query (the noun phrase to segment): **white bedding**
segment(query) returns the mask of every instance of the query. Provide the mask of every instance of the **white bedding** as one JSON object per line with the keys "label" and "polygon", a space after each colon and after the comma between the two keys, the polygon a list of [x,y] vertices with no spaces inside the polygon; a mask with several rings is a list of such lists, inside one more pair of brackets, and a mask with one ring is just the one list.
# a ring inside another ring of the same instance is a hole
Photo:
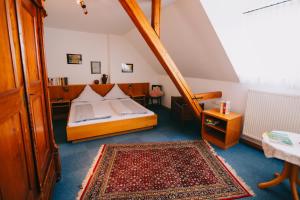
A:
{"label": "white bedding", "polygon": [[[116,99],[112,100],[95,101],[87,102],[72,102],[70,112],[68,124],[69,127],[74,127],[84,125],[94,124],[104,122],[128,119],[154,115],[154,113],[139,104],[131,99]],[[77,108],[83,109],[87,106],[82,106],[78,107],[78,105],[88,105],[90,104],[94,113],[93,114],[92,120],[83,120],[78,123],[78,113]],[[120,102],[124,100],[126,102]]]}
{"label": "white bedding", "polygon": [[110,101],[110,104],[113,110],[117,113],[121,115],[132,114],[145,114],[147,113],[147,109],[142,106],[141,106],[135,102],[131,99],[120,99],[122,100],[118,100]]}
{"label": "white bedding", "polygon": [[95,120],[100,119],[110,118],[111,116],[109,113],[103,112],[99,114],[94,112],[94,109],[92,104],[78,104],[80,105],[75,105],[75,114],[73,120],[73,122],[77,123],[79,122]]}

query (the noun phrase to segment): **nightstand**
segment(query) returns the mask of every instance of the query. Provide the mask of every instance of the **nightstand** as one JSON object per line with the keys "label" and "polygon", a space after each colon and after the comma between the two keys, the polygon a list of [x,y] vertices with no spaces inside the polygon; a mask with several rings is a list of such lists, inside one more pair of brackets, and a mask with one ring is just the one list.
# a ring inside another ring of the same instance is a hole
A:
{"label": "nightstand", "polygon": [[53,119],[63,119],[67,118],[70,109],[71,103],[71,101],[66,99],[51,99],[50,102],[51,103],[52,115]]}
{"label": "nightstand", "polygon": [[210,110],[206,110],[202,112],[202,138],[223,149],[226,149],[238,143],[240,137],[241,131],[242,119],[242,115],[237,113],[232,112],[229,114],[221,114],[218,109],[214,109]]}

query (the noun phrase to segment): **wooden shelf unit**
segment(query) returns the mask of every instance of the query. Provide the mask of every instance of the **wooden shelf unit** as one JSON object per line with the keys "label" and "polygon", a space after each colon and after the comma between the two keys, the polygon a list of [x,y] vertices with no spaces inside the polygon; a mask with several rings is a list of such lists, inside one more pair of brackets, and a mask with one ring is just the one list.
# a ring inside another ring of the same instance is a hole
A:
{"label": "wooden shelf unit", "polygon": [[[241,133],[242,115],[237,113],[232,112],[229,114],[221,114],[218,109],[210,109],[212,110],[207,110],[203,111],[202,120],[202,138],[223,149],[226,149],[238,143],[240,136]],[[209,124],[206,123],[206,119],[211,119],[214,121],[218,121],[219,123],[215,125]]]}

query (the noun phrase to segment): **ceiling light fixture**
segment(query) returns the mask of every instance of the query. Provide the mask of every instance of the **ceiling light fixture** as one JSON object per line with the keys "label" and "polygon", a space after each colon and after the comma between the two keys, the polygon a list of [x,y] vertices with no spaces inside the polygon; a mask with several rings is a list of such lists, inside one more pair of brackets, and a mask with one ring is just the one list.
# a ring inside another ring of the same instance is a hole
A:
{"label": "ceiling light fixture", "polygon": [[77,4],[80,5],[83,10],[84,14],[87,15],[88,13],[86,5],[84,1],[85,0],[77,0]]}

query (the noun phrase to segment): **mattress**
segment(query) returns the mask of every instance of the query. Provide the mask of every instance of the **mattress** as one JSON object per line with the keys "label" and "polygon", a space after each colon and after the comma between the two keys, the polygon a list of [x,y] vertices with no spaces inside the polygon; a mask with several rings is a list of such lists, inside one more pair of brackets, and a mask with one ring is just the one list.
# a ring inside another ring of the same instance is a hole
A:
{"label": "mattress", "polygon": [[[154,115],[154,113],[133,100],[128,98],[129,99],[122,99],[106,100],[100,101],[78,102],[72,102],[69,115],[68,124],[69,127],[73,127],[85,125],[95,124],[105,122],[110,122],[120,120],[130,119],[137,118]],[[89,117],[90,120],[84,120],[78,121],[79,116],[81,111],[86,113],[93,112],[94,117]],[[132,114],[132,113],[127,110],[133,109],[137,112]],[[87,106],[81,106],[85,104]],[[82,110],[86,108],[88,110]]]}

